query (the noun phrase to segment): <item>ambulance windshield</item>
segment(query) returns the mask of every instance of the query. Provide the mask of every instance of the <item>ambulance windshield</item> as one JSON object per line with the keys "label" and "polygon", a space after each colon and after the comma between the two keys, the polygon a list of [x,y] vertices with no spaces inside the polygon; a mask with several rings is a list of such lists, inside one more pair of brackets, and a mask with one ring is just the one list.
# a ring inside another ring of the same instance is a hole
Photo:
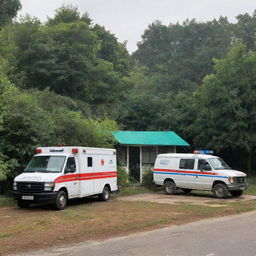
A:
{"label": "ambulance windshield", "polygon": [[25,169],[24,172],[34,172],[53,173],[58,173],[62,171],[65,161],[66,157],[64,156],[34,156],[29,163]]}
{"label": "ambulance windshield", "polygon": [[215,170],[230,170],[230,167],[226,164],[224,160],[220,158],[210,158],[208,159],[207,159],[211,165]]}

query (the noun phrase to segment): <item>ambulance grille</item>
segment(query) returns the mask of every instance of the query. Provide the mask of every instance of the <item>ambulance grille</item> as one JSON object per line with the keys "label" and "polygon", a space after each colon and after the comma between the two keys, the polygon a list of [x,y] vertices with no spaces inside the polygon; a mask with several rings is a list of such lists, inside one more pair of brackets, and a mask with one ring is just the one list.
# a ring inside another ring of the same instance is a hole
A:
{"label": "ambulance grille", "polygon": [[235,177],[235,182],[239,184],[244,184],[246,182],[246,178],[244,177]]}
{"label": "ambulance grille", "polygon": [[44,187],[44,183],[42,182],[17,182],[17,188],[18,192],[25,193],[39,193],[43,192]]}

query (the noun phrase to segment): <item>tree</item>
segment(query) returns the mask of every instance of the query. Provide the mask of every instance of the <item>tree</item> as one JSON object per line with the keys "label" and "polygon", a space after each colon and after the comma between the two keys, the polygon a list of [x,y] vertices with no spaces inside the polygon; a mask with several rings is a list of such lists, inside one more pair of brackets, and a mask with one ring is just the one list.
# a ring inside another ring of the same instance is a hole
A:
{"label": "tree", "polygon": [[248,13],[241,15],[239,15],[236,17],[238,22],[237,23],[235,27],[235,36],[233,40],[236,41],[241,42],[246,45],[247,48],[252,50],[256,50],[256,12],[254,12],[254,13],[251,17]]}
{"label": "tree", "polygon": [[194,143],[199,146],[212,148],[219,152],[226,149],[235,150],[239,150],[246,153],[247,157],[247,171],[249,174],[252,170],[252,157],[255,153],[256,145],[256,136],[255,132],[256,122],[256,107],[255,103],[256,99],[256,52],[249,51],[245,46],[241,44],[233,47],[225,58],[219,60],[215,60],[214,73],[206,76],[203,83],[202,87],[197,91],[195,99],[195,108],[197,115],[195,122],[191,124],[194,134]]}
{"label": "tree", "polygon": [[0,3],[0,27],[4,26],[6,24],[11,21],[15,16],[16,18],[17,13],[21,8],[21,4],[19,0],[1,0]]}

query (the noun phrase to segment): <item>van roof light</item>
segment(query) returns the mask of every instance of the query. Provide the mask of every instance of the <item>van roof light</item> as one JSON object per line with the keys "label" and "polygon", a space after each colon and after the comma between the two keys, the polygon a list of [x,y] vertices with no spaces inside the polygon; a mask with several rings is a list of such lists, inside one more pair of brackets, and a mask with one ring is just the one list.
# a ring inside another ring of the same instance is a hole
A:
{"label": "van roof light", "polygon": [[210,155],[214,153],[212,150],[196,150],[195,149],[194,154],[210,154]]}

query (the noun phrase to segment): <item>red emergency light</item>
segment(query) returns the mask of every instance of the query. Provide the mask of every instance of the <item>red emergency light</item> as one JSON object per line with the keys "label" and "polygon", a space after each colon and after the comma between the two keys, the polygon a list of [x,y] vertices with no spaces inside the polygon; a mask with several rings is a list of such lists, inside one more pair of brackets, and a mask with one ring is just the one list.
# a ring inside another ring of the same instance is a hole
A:
{"label": "red emergency light", "polygon": [[78,148],[72,148],[72,153],[74,154],[78,153]]}
{"label": "red emergency light", "polygon": [[42,149],[40,148],[36,148],[35,151],[35,153],[39,154],[42,153]]}

